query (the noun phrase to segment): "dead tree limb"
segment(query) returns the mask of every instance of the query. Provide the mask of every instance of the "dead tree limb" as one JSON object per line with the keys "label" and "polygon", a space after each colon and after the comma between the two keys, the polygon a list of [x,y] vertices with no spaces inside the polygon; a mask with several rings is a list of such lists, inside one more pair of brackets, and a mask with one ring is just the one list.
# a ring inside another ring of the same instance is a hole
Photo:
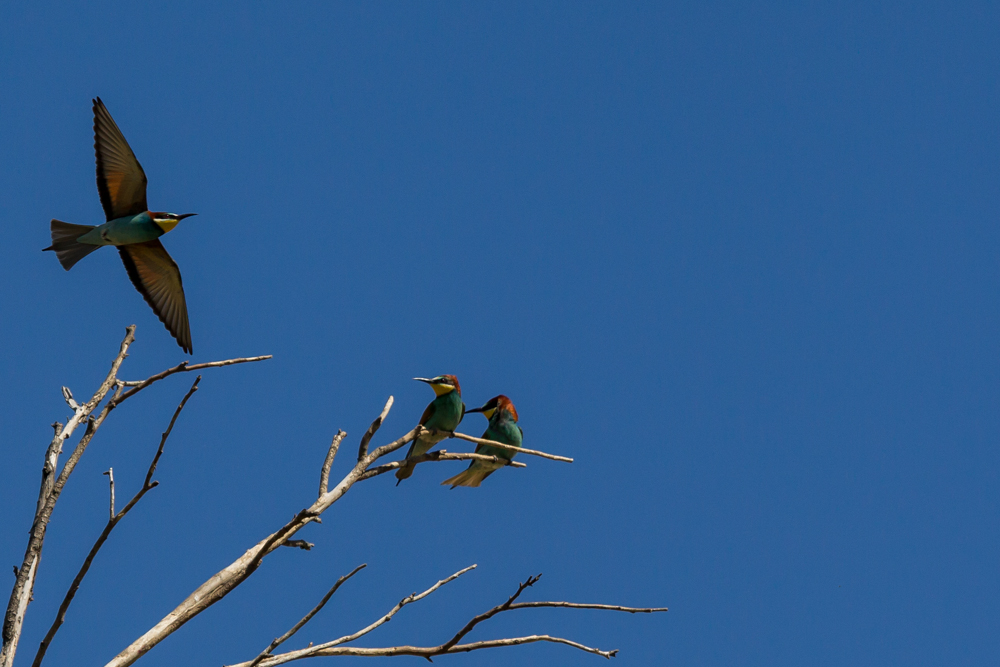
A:
{"label": "dead tree limb", "polygon": [[[118,654],[106,667],[128,667],[161,641],[206,609],[220,600],[257,570],[266,556],[283,545],[308,523],[318,521],[320,516],[352,488],[356,482],[381,474],[399,466],[401,462],[395,462],[369,470],[376,461],[410,443],[424,428],[419,425],[400,438],[369,452],[369,443],[381,426],[393,404],[391,395],[380,415],[375,419],[360,441],[358,462],[335,487],[326,491],[310,506],[299,511],[290,521],[246,551],[241,557],[214,575],[193,592],[158,623]],[[444,452],[422,456],[422,461],[451,460],[484,460],[500,462],[498,457],[472,453],[451,454]],[[573,462],[570,458],[548,454],[534,450],[517,451],[558,461]],[[448,434],[474,442],[496,445],[511,450],[511,446],[460,434]],[[334,456],[341,443],[335,440],[336,449],[331,442],[331,450]],[[522,462],[507,462],[514,467],[523,467]],[[323,480],[321,470],[321,489]]]}
{"label": "dead tree limb", "polygon": [[443,449],[433,451],[404,460],[394,461],[369,469],[361,476],[360,480],[369,479],[410,464],[415,465],[430,461],[444,461],[477,460],[500,464],[511,467],[521,468],[528,467],[522,462],[506,460],[497,456],[472,453],[453,453]]}
{"label": "dead tree limb", "polygon": [[346,437],[347,433],[342,430],[338,430],[337,434],[333,438],[323,465],[321,469],[321,474],[319,490],[319,497],[327,493],[329,476],[333,462],[338,452],[342,440]]}
{"label": "dead tree limb", "polygon": [[377,656],[388,657],[404,655],[422,657],[428,660],[440,655],[468,652],[476,650],[512,646],[542,641],[562,644],[607,658],[615,657],[617,650],[604,651],[567,639],[545,635],[537,635],[481,641],[465,644],[458,643],[479,624],[500,613],[523,608],[560,607],[608,610],[632,613],[645,613],[666,612],[667,608],[637,608],[612,605],[559,602],[539,602],[519,603],[515,602],[524,591],[536,583],[541,575],[529,577],[507,601],[473,618],[445,643],[436,646],[422,647],[405,645],[375,648],[343,646],[367,634],[386,622],[405,605],[425,597],[447,583],[476,567],[473,565],[439,582],[423,593],[405,598],[384,616],[360,631],[328,642],[281,654],[268,656],[262,660],[260,655],[252,661],[236,664],[229,667],[273,667],[304,658],[327,656]]}
{"label": "dead tree limb", "polygon": [[541,451],[524,448],[486,439],[478,438],[457,432],[450,432],[449,437],[468,441],[473,443],[500,448],[515,453],[536,456],[550,460],[571,463],[574,461],[572,458],[550,454]]}
{"label": "dead tree limb", "polygon": [[[74,413],[65,426],[54,423],[55,435],[47,450],[35,518],[23,566],[15,569],[16,582],[4,621],[0,667],[11,667],[26,610],[36,578],[45,529],[63,487],[99,428],[111,411],[135,394],[176,373],[264,360],[271,356],[249,357],[191,365],[187,361],[140,381],[124,381],[116,377],[134,338],[134,327],[129,327],[108,376],[88,402],[80,406],[65,387],[63,396]],[[231,592],[258,569],[267,555],[284,545],[309,550],[313,545],[305,540],[292,538],[307,524],[320,521],[321,515],[348,492],[356,483],[398,468],[403,462],[395,461],[376,466],[378,461],[413,441],[424,428],[417,426],[397,440],[369,451],[369,446],[394,404],[392,396],[359,442],[357,462],[333,488],[329,488],[329,474],[345,433],[340,430],[332,441],[321,469],[319,497],[276,531],[270,534],[195,590],[171,612],[108,663],[108,667],[127,667],[180,627]],[[613,657],[617,651],[604,651],[558,637],[534,635],[461,644],[461,640],[480,623],[501,612],[530,607],[552,607],[598,609],[632,613],[666,611],[662,608],[641,608],[562,602],[515,602],[522,592],[538,580],[532,576],[504,603],[472,619],[444,644],[426,647],[404,646],[369,648],[345,646],[388,622],[403,607],[421,599],[474,568],[474,564],[440,581],[422,593],[410,595],[377,620],[357,632],[319,645],[274,656],[273,651],[294,635],[322,609],[339,587],[364,566],[341,578],[306,616],[248,663],[242,663],[241,667],[270,667],[306,657],[344,655],[372,656],[411,655],[425,657],[541,641],[559,643],[606,657]],[[94,560],[115,526],[157,482],[152,479],[166,440],[186,402],[197,388],[200,375],[179,405],[162,437],[141,489],[120,512],[115,513],[113,473],[109,470],[110,516],[107,526],[89,553],[65,597],[56,618],[38,649],[33,667],[40,667],[47,649],[65,619],[67,610]],[[440,449],[412,459],[417,463],[454,460],[481,460],[513,467],[525,467],[525,463],[477,453],[451,453]],[[574,459],[450,432],[448,437],[566,463]],[[64,443],[83,422],[87,428],[61,470],[55,475]]]}
{"label": "dead tree limb", "polygon": [[367,564],[361,564],[349,573],[340,577],[319,603],[286,633],[272,641],[270,645],[263,651],[250,663],[250,667],[256,667],[261,661],[270,656],[273,650],[289,639],[296,633],[318,613],[322,609],[343,583],[355,575],[359,571],[367,566]]}
{"label": "dead tree limb", "polygon": [[[8,603],[2,629],[2,647],[0,651],[0,667],[12,667],[28,604],[31,598],[47,527],[56,502],[70,475],[94,433],[109,411],[106,406],[97,421],[91,419],[91,413],[100,404],[115,385],[118,371],[134,338],[135,325],[127,327],[125,337],[106,377],[89,401],[82,405],[76,404],[69,390],[64,388],[64,397],[75,413],[58,431],[46,454],[39,499],[24,558]],[[87,420],[87,430],[56,480],[52,479],[63,443],[71,436],[79,424]]]}
{"label": "dead tree limb", "polygon": [[371,424],[362,438],[359,445],[358,461],[360,462],[368,453],[368,447],[371,439],[381,426],[393,404],[394,398],[390,396],[380,414]]}
{"label": "dead tree limb", "polygon": [[[266,556],[280,547],[306,525],[317,520],[331,506],[346,494],[372,463],[408,444],[416,435],[418,426],[397,440],[377,448],[361,458],[340,482],[321,496],[309,507],[299,511],[288,523],[250,548],[238,559],[217,573],[195,590],[171,612],[108,663],[106,667],[124,667],[132,664],[161,641],[206,609],[220,600],[249,577],[260,565]],[[373,436],[381,424],[381,420],[376,420],[371,428]]]}
{"label": "dead tree limb", "polygon": [[188,372],[210,368],[214,368],[245,363],[249,363],[271,359],[273,355],[262,355],[262,356],[238,358],[190,365],[187,361],[182,362],[176,366],[161,372],[141,381],[120,381],[121,386],[133,387],[125,392],[115,401],[119,404],[156,382],[177,373]]}
{"label": "dead tree limb", "polygon": [[32,667],[40,667],[48,647],[65,620],[66,614],[84,578],[87,574],[95,558],[115,527],[143,497],[149,491],[158,485],[152,478],[163,452],[165,443],[170,434],[179,415],[189,399],[197,390],[201,379],[199,375],[181,401],[174,413],[166,430],[162,433],[158,448],[150,465],[141,488],[120,512],[114,514],[114,488],[113,471],[108,472],[111,491],[111,516],[104,529],[93,546],[65,595],[54,620],[36,652]]}
{"label": "dead tree limb", "polygon": [[109,490],[110,494],[109,513],[109,521],[114,519],[115,515],[115,495],[113,471],[113,466],[108,471],[101,474],[109,476]]}
{"label": "dead tree limb", "polygon": [[[81,405],[75,401],[69,389],[63,388],[64,399],[74,412],[65,425],[53,424],[56,433],[46,452],[38,500],[22,565],[17,570],[16,580],[8,602],[0,635],[0,667],[12,667],[28,605],[31,600],[47,528],[55,506],[70,476],[102,423],[118,404],[154,383],[174,373],[262,360],[270,356],[233,359],[189,366],[187,362],[139,382],[127,383],[118,379],[118,373],[134,340],[135,325],[126,328],[126,335],[106,377],[89,401]],[[56,471],[64,443],[73,435],[79,425],[85,423],[87,428],[57,475]],[[107,398],[103,407],[95,416],[94,411]],[[129,391],[123,392],[124,386],[132,386]]]}

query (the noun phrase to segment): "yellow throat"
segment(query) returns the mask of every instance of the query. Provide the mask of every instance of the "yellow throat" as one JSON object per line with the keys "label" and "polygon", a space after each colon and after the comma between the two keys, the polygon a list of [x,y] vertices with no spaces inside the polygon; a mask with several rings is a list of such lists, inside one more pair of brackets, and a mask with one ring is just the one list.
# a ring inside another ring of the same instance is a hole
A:
{"label": "yellow throat", "polygon": [[440,396],[448,393],[455,390],[454,386],[449,385],[445,384],[431,384],[431,386],[435,392],[436,396]]}
{"label": "yellow throat", "polygon": [[168,219],[158,219],[154,218],[153,221],[166,233],[170,231],[177,226],[179,220],[167,218]]}

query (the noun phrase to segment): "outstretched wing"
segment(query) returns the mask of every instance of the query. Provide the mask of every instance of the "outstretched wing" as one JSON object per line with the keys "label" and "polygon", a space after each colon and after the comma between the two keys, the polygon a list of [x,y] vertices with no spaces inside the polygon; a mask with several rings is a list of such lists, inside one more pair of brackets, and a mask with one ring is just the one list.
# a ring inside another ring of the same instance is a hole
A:
{"label": "outstretched wing", "polygon": [[123,262],[133,284],[179,344],[188,354],[193,352],[186,303],[179,269],[158,239],[149,242],[117,246]]}
{"label": "outstretched wing", "polygon": [[102,205],[108,221],[125,216],[138,214],[147,210],[146,195],[147,179],[142,168],[122,134],[99,97],[93,100],[95,143],[97,167],[97,184]]}

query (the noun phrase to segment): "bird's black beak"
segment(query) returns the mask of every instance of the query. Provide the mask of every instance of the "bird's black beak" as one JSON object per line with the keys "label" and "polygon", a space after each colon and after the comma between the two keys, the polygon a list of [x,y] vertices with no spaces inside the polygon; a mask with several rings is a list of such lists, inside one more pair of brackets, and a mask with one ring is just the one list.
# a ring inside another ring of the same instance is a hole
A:
{"label": "bird's black beak", "polygon": [[483,412],[487,409],[487,405],[482,407],[474,408],[466,410],[466,414],[471,413],[479,413]]}
{"label": "bird's black beak", "polygon": [[181,214],[177,216],[177,220],[179,221],[186,218],[191,217],[198,215],[197,213],[188,213],[186,214]]}
{"label": "bird's black beak", "polygon": [[413,378],[413,380],[420,381],[426,383],[431,384],[433,383],[433,379],[423,378]]}

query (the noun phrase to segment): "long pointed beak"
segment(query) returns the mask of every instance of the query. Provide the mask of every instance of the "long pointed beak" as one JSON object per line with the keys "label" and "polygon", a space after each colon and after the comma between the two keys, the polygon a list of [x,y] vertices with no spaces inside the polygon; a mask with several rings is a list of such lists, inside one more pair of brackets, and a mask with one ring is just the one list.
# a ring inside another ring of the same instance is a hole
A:
{"label": "long pointed beak", "polygon": [[474,408],[465,410],[466,414],[471,413],[479,413],[484,412],[485,408],[486,407],[481,407],[477,408]]}
{"label": "long pointed beak", "polygon": [[430,384],[434,381],[432,379],[422,378],[413,378],[413,380],[419,381]]}
{"label": "long pointed beak", "polygon": [[191,217],[198,215],[197,213],[188,213],[186,214],[182,214],[177,216],[177,220],[179,221],[186,218]]}

